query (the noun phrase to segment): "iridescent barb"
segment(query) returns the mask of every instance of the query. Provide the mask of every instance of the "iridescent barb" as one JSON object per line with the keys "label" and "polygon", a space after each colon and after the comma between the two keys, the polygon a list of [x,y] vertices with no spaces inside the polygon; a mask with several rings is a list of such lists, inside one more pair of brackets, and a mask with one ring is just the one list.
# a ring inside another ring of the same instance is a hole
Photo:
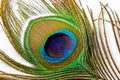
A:
{"label": "iridescent barb", "polygon": [[[80,0],[78,4],[73,0],[52,0],[48,1],[51,3],[48,3],[44,0],[2,0],[1,5],[1,12],[0,12],[3,24],[4,24],[3,28],[11,43],[14,47],[15,49],[25,60],[34,65],[35,66],[31,67],[21,64],[7,56],[4,52],[0,51],[0,59],[2,60],[14,68],[25,73],[30,74],[30,76],[20,75],[16,73],[17,74],[9,74],[1,71],[0,74],[0,79],[11,80],[15,79],[28,80],[52,79],[94,79],[105,79],[116,80],[120,79],[120,71],[112,55],[113,54],[110,50],[106,30],[106,23],[111,23],[118,49],[119,49],[120,52],[120,45],[119,38],[120,40],[119,30],[120,26],[119,19],[118,15],[110,9],[107,5],[105,7],[102,3],[101,6],[101,11],[99,17],[95,20],[93,17],[92,11],[88,8],[88,10],[90,14],[92,23],[89,21],[84,9],[81,4]],[[109,21],[104,18],[104,12],[106,12],[108,17],[109,17]],[[103,29],[104,34],[99,30]],[[16,5],[16,8],[13,7],[13,4]],[[98,25],[96,25],[96,20],[98,23]],[[80,6],[77,5],[80,4]],[[107,56],[107,61],[106,59]]]}

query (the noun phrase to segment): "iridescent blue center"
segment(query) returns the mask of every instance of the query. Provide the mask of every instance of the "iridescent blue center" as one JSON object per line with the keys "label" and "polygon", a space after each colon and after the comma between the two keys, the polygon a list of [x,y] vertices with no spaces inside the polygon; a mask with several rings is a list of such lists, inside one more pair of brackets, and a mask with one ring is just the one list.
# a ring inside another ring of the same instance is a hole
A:
{"label": "iridescent blue center", "polygon": [[57,33],[49,37],[47,41],[46,42],[45,46],[44,47],[47,54],[49,56],[53,58],[59,58],[63,56],[64,52],[68,50],[72,47],[72,43],[70,38],[68,38],[70,37],[63,33]]}
{"label": "iridescent blue center", "polygon": [[48,37],[42,46],[41,45],[40,52],[41,56],[47,61],[53,63],[57,63],[62,61],[68,58],[73,52],[77,44],[77,40],[75,35],[70,31],[68,30],[60,30],[56,32]]}

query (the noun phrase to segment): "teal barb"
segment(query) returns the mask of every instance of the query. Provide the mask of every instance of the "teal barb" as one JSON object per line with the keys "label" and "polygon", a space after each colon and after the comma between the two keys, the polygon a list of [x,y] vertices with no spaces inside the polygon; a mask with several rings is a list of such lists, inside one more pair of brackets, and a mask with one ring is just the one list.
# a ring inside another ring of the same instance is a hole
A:
{"label": "teal barb", "polygon": [[[44,0],[16,0],[16,2],[13,0],[2,0],[1,4],[2,4],[0,15],[1,15],[2,21],[4,25],[3,28],[11,43],[17,52],[27,61],[33,65],[34,66],[30,66],[24,65],[12,59],[2,51],[0,51],[0,59],[2,60],[9,65],[18,70],[27,74],[31,74],[29,76],[16,74],[9,74],[1,71],[0,74],[0,79],[11,80],[15,79],[16,80],[20,79],[21,80],[68,80],[79,79],[83,80],[87,79],[89,80],[104,79],[115,80],[119,79],[119,75],[114,70],[119,71],[111,55],[109,59],[108,55],[109,56],[106,52],[106,51],[109,47],[106,49],[101,36],[100,27],[101,29],[100,21],[102,20],[105,25],[105,21],[113,24],[117,26],[119,19],[117,15],[112,19],[111,14],[109,14],[108,8],[105,6],[101,4],[101,11],[98,20],[98,26],[99,30],[97,30],[93,17],[92,11],[88,9],[88,10],[90,14],[90,18],[89,20],[84,9],[81,2],[77,3],[76,2],[75,0],[50,0],[50,4]],[[104,20],[104,16],[103,12],[106,11],[110,19],[111,20]],[[115,69],[113,69],[111,63],[111,58],[113,61]],[[18,9],[14,8],[14,7],[13,3],[17,5]],[[101,51],[100,44],[102,47],[103,51]],[[103,57],[108,57],[107,62],[106,60],[105,62],[106,58]],[[108,33],[104,32],[104,36]],[[112,21],[115,20],[116,24]],[[109,71],[113,71],[113,75],[111,72]],[[106,46],[107,44],[107,39],[106,41]],[[111,54],[110,51],[109,54]],[[80,4],[79,6],[77,5]]]}

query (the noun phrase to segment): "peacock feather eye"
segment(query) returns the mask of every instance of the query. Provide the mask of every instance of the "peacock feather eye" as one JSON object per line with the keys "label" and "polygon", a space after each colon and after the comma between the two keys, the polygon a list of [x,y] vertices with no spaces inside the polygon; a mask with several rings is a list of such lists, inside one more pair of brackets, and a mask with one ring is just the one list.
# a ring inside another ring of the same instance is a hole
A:
{"label": "peacock feather eye", "polygon": [[81,53],[83,49],[82,36],[80,32],[78,31],[76,26],[75,23],[71,23],[63,18],[62,17],[54,16],[48,16],[50,17],[45,17],[36,19],[31,21],[30,22],[27,29],[26,30],[24,38],[24,43],[26,50],[30,52],[26,55],[30,55],[30,54],[36,58],[39,62],[40,64],[46,68],[54,70],[55,69],[57,69],[69,64],[77,58]]}
{"label": "peacock feather eye", "polygon": [[[120,41],[120,27],[119,18],[116,12],[112,12],[114,11],[107,5],[103,5],[100,1],[101,10],[97,19],[94,19],[94,15],[91,9],[87,9],[80,0],[4,0],[0,1],[0,16],[2,20],[0,23],[4,30],[10,42],[19,56],[16,60],[14,56],[11,57],[12,54],[9,55],[0,50],[0,59],[13,68],[24,73],[20,74],[16,73],[7,73],[1,70],[0,71],[0,80],[98,80],[96,79],[105,80],[120,80],[120,64],[116,63],[119,62],[120,44],[119,39]],[[20,56],[24,62],[17,60]],[[116,52],[112,51],[112,48],[117,51]],[[111,49],[111,44],[113,44]],[[117,55],[117,58],[114,57]],[[25,62],[29,64],[25,64]],[[108,19],[105,18],[108,17]]]}

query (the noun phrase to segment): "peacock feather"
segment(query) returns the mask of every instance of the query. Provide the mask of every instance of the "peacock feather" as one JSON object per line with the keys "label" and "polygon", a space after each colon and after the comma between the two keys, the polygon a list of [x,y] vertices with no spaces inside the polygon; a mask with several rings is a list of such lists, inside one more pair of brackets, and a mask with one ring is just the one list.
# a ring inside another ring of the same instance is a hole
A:
{"label": "peacock feather", "polygon": [[[97,20],[93,17],[92,10],[88,8],[89,15],[90,19],[84,9],[80,0],[44,0],[2,0],[1,2],[0,15],[2,19],[3,26],[2,26],[9,40],[19,55],[23,57],[23,58],[34,66],[28,66],[18,62],[13,59],[7,55],[2,51],[0,51],[0,59],[9,65],[18,70],[25,73],[30,74],[28,75],[12,74],[6,73],[2,71],[0,73],[0,79],[11,80],[15,79],[16,80],[20,79],[21,80],[55,80],[82,79],[80,80],[87,79],[93,80],[100,79],[105,79],[116,80],[120,79],[120,72],[119,67],[113,57],[113,51],[112,53],[109,46],[108,35],[107,30],[106,23],[111,25],[110,27],[113,31],[118,50],[120,46],[119,39],[119,18],[116,12],[113,12],[111,8],[107,5],[103,5],[100,1],[101,6],[101,10]],[[108,16],[109,19],[106,19],[105,16]]]}

